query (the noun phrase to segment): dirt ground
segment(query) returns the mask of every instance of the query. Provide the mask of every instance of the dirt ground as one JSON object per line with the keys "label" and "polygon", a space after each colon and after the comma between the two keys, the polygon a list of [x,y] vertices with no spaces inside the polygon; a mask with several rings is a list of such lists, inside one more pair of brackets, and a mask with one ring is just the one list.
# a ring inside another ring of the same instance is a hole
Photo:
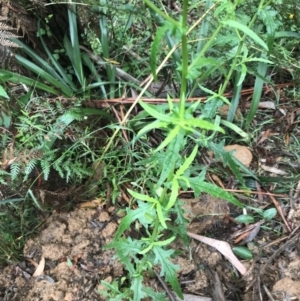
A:
{"label": "dirt ground", "polygon": [[[38,235],[28,241],[24,249],[24,261],[5,267],[0,273],[0,298],[4,301],[72,301],[107,300],[98,292],[103,288],[99,281],[104,280],[108,282],[124,275],[123,266],[115,260],[113,250],[104,250],[104,246],[111,241],[120,221],[115,215],[115,211],[113,207],[106,209],[76,209],[72,212],[64,213],[54,212],[45,222]],[[249,273],[244,277],[239,277],[230,263],[215,249],[191,239],[189,248],[184,247],[179,240],[171,246],[182,252],[174,261],[181,266],[178,276],[187,300],[205,301],[212,300],[300,300],[300,258],[298,254],[298,244],[299,235],[294,234],[289,237],[280,235],[277,239],[265,236],[262,229],[254,244],[257,250],[252,252],[257,255],[251,260],[241,261]],[[224,232],[229,233],[233,225],[223,218],[228,212],[228,206],[222,205],[219,200],[204,197],[200,200],[186,200],[186,208],[192,216],[199,214],[199,208],[205,208],[206,212],[210,213],[217,210],[218,221],[212,216],[193,220],[189,227],[190,231],[205,233],[213,237],[224,238]],[[165,290],[158,279],[149,279],[148,283],[159,291]],[[39,276],[34,276],[35,270],[44,257],[45,265]],[[300,208],[296,206],[293,218],[295,223],[299,224]]]}

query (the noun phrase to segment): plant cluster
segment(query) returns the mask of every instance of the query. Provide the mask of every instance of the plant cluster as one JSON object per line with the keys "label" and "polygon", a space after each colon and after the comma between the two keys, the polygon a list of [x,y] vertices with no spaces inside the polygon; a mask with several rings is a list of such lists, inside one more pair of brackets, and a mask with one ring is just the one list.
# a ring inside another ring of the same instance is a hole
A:
{"label": "plant cluster", "polygon": [[[109,15],[110,11],[117,12],[106,0],[90,5],[99,26],[97,30],[88,28],[88,24],[84,23],[87,41],[95,52],[88,52],[80,43],[77,15],[77,5],[71,1],[68,5],[69,31],[62,42],[62,49],[52,53],[42,38],[51,28],[43,28],[41,19],[38,24],[39,33],[45,56],[41,57],[19,40],[15,39],[14,43],[20,46],[27,57],[16,54],[15,58],[18,63],[32,72],[33,76],[25,76],[6,70],[0,70],[0,95],[7,110],[1,111],[0,124],[2,130],[0,182],[4,185],[11,181],[27,181],[37,167],[47,182],[52,168],[64,179],[81,181],[92,175],[92,162],[117,167],[111,168],[115,199],[118,184],[141,172],[139,179],[132,179],[133,188],[128,191],[134,200],[134,206],[128,208],[112,243],[106,247],[115,249],[117,258],[124,264],[128,281],[102,282],[108,290],[101,292],[112,300],[140,300],[147,296],[157,300],[166,300],[165,296],[144,285],[144,277],[154,271],[164,277],[178,296],[183,298],[176,272],[178,267],[171,262],[176,252],[169,247],[174,240],[181,238],[187,245],[188,241],[184,212],[181,207],[179,192],[193,189],[196,198],[204,192],[223,199],[239,207],[244,206],[230,194],[205,180],[207,168],[199,158],[204,149],[212,150],[216,159],[228,166],[240,187],[246,187],[244,176],[257,177],[223,148],[224,144],[221,134],[230,133],[247,142],[251,135],[247,133],[256,112],[264,83],[271,83],[270,70],[278,67],[278,54],[283,56],[287,65],[292,55],[293,40],[300,36],[295,30],[296,24],[287,24],[279,10],[282,6],[281,0],[239,1],[202,1],[192,4],[186,0],[182,1],[181,14],[171,13],[149,0],[133,4],[122,3],[120,10],[129,14],[120,21],[124,28],[118,27],[117,19]],[[89,99],[107,99],[121,96],[128,86],[141,94],[136,98],[143,110],[125,124],[126,118],[118,126],[105,110],[82,108],[82,101]],[[170,80],[176,83],[179,93],[173,92],[168,96],[166,104],[152,106],[142,100],[147,87],[142,89],[135,79],[145,75],[150,68],[154,80],[160,80],[163,72],[170,74]],[[117,66],[123,50],[115,46],[126,41],[127,50],[138,42],[132,39],[131,33],[139,29],[134,23],[136,16],[151,27],[145,34],[142,43],[151,39],[150,67],[146,63],[143,71],[144,56],[137,69],[135,61],[149,50],[134,51],[135,56],[123,56],[125,71],[139,70],[133,77]],[[250,75],[254,77],[254,93],[249,113],[245,121],[245,131],[232,122],[240,100],[241,90]],[[89,116],[96,116],[106,120],[106,125],[116,132],[105,141],[107,147],[102,152],[103,142],[99,143],[97,134],[99,122],[89,121]],[[16,102],[17,110],[13,113],[8,94],[4,89],[9,83],[26,85],[28,89]],[[126,155],[118,150],[111,151],[111,145],[118,147],[114,137],[123,129],[128,130],[132,140],[126,147]],[[159,133],[161,139],[156,147],[145,147],[145,153],[138,153],[154,134]],[[124,235],[132,224],[136,225],[142,237],[137,240]],[[207,95],[207,102],[188,103],[187,98],[199,94]],[[217,110],[225,103],[231,106],[226,120],[222,119]],[[59,57],[65,54],[70,60],[70,67],[66,68],[60,64]],[[231,101],[223,95],[229,86],[234,93]],[[281,45],[290,38],[289,51]],[[5,204],[0,202],[0,207],[9,204],[14,205],[14,200],[8,200]],[[123,168],[124,162],[131,164],[132,170]],[[5,215],[0,223],[6,225],[8,220]],[[179,96],[179,104],[173,101],[174,96]],[[294,7],[291,2],[286,9],[291,11]],[[61,99],[67,100],[68,106],[62,105]],[[50,95],[57,97],[54,102]]]}

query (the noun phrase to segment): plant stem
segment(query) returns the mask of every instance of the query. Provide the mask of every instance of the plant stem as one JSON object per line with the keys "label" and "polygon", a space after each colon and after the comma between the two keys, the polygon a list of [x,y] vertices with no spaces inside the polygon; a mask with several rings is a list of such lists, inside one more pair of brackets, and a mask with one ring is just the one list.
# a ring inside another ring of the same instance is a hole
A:
{"label": "plant stem", "polygon": [[188,64],[188,58],[187,27],[187,18],[188,6],[188,2],[189,1],[185,0],[183,1],[182,22],[181,26],[182,34],[181,41],[182,41],[181,45],[182,49],[182,69],[181,80],[180,95],[180,99],[179,116],[181,120],[184,120],[185,108],[186,96],[187,90],[187,86]]}

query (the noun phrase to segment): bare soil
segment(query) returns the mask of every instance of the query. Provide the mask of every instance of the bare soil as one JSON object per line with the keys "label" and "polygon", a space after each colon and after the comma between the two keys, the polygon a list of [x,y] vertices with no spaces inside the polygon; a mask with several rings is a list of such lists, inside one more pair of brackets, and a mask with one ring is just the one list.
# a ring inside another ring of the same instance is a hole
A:
{"label": "bare soil", "polygon": [[[108,282],[125,275],[123,267],[114,257],[114,250],[104,250],[105,245],[111,241],[121,219],[116,217],[114,208],[104,209],[99,207],[95,209],[76,209],[71,212],[65,213],[54,212],[45,222],[38,235],[28,241],[24,249],[24,261],[5,267],[0,273],[0,297],[5,301],[21,300],[26,301],[54,301],[59,300],[70,301],[107,300],[98,292],[103,288],[99,281],[104,280]],[[171,246],[181,252],[173,261],[182,267],[178,272],[178,276],[187,301],[189,296],[197,300],[260,300],[259,295],[263,296],[263,300],[268,300],[268,293],[272,296],[274,300],[300,300],[300,258],[297,251],[298,235],[294,235],[289,238],[283,239],[281,235],[277,240],[269,237],[263,237],[263,231],[257,236],[255,244],[257,247],[268,246],[260,250],[261,254],[257,251],[253,251],[256,255],[254,260],[242,261],[249,273],[243,278],[240,277],[229,262],[216,250],[192,239],[188,249],[179,240]],[[215,207],[216,215],[203,218],[194,218],[190,225],[190,231],[205,233],[211,236],[218,236],[220,232],[229,234],[231,224],[223,219],[228,210],[228,206],[220,206],[220,200],[205,196],[203,201],[187,200],[185,205],[192,216],[198,215],[203,207],[211,213]],[[157,278],[147,279],[147,284],[160,291],[165,290]],[[45,267],[40,276],[33,277],[37,264],[45,257]],[[300,211],[298,207],[293,216],[295,223],[299,223],[298,218]],[[257,290],[259,282],[263,284],[264,291]]]}

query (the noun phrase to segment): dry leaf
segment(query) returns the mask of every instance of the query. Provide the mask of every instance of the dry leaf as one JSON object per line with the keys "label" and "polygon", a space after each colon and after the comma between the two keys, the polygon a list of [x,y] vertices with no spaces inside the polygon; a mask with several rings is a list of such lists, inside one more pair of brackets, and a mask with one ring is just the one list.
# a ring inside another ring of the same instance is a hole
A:
{"label": "dry leaf", "polygon": [[194,234],[190,232],[187,232],[188,236],[211,246],[215,248],[229,260],[232,264],[243,276],[246,274],[247,270],[234,254],[231,249],[230,245],[226,242],[199,235]]}
{"label": "dry leaf", "polygon": [[[227,118],[228,114],[230,108],[229,105],[226,104],[218,108],[218,113],[219,113],[221,117],[226,118]],[[235,113],[234,120],[237,121],[241,121],[243,120],[243,116],[241,110],[238,108],[237,108]]]}
{"label": "dry leaf", "polygon": [[284,171],[274,167],[270,167],[262,164],[261,167],[264,170],[275,174],[282,175],[286,175],[288,174]]}
{"label": "dry leaf", "polygon": [[45,267],[45,259],[42,255],[42,257],[39,263],[39,264],[36,269],[32,277],[36,277],[42,275]]}
{"label": "dry leaf", "polygon": [[251,151],[245,146],[234,144],[236,145],[228,145],[224,147],[224,150],[228,152],[235,150],[233,151],[235,151],[233,155],[234,155],[234,157],[247,167],[249,167],[253,157]]}

